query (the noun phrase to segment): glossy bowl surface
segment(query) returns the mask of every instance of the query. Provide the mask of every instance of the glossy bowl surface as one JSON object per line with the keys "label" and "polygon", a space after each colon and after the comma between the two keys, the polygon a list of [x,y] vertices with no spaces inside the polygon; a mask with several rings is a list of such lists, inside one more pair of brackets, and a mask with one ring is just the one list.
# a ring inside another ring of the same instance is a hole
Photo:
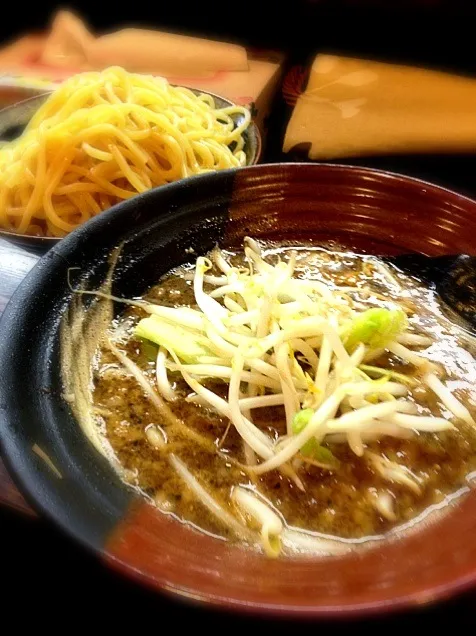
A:
{"label": "glossy bowl surface", "polygon": [[[288,239],[318,242],[333,240],[354,249],[381,254],[417,251],[432,255],[463,252],[476,255],[476,203],[457,194],[411,178],[367,169],[313,164],[279,164],[258,166],[199,176],[147,192],[95,218],[54,246],[25,279],[5,312],[0,327],[0,441],[3,454],[22,491],[37,508],[113,566],[155,588],[198,601],[235,610],[312,617],[345,617],[429,603],[476,585],[476,491],[471,492],[441,518],[393,541],[383,541],[376,547],[338,557],[271,559],[204,535],[155,510],[122,484],[111,468],[84,437],[62,397],[59,367],[59,328],[72,297],[67,284],[67,269],[75,267],[74,280],[94,289],[105,278],[107,259],[113,249],[123,242],[122,256],[115,271],[113,293],[126,298],[139,295],[171,268],[207,251],[215,245],[238,245],[245,235],[279,240]],[[63,477],[59,479],[31,449],[35,443],[49,456]]]}

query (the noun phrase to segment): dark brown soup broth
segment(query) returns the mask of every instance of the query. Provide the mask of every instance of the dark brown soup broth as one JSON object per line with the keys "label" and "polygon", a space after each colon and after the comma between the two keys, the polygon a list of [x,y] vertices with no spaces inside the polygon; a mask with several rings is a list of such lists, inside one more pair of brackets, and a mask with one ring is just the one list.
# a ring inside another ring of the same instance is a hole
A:
{"label": "dark brown soup broth", "polygon": [[[455,422],[458,430],[439,433],[415,433],[411,439],[382,438],[367,445],[369,450],[409,468],[420,481],[422,491],[419,495],[400,485],[384,480],[364,458],[357,457],[345,443],[327,445],[340,463],[331,471],[303,463],[298,472],[306,488],[303,492],[275,470],[256,479],[254,486],[270,501],[289,526],[349,539],[359,539],[381,534],[417,518],[434,505],[446,505],[451,495],[463,493],[469,486],[471,473],[476,470],[476,431],[456,421],[433,393],[418,386],[410,392],[420,412],[448,418]],[[168,443],[162,450],[151,446],[145,432],[148,426],[163,423],[158,413],[134,378],[120,364],[108,349],[98,351],[94,380],[94,406],[98,421],[127,481],[163,510],[209,533],[228,539],[228,531],[217,522],[186,487],[168,461],[168,453],[173,452],[217,501],[231,510],[230,493],[235,485],[252,483],[237,462],[245,462],[240,438],[228,421],[203,407],[185,400],[190,391],[177,374],[170,375],[181,398],[169,404],[175,414],[214,445],[212,453],[180,432],[167,430]],[[360,289],[350,293],[355,304],[363,309],[386,305],[380,296],[403,304],[408,310],[411,331],[430,335],[434,343],[419,353],[443,367],[443,379],[476,419],[475,344],[443,316],[433,291],[394,269],[391,273],[399,287],[368,257],[326,248],[267,245],[267,257],[272,261],[279,256],[284,259],[291,248],[298,254],[296,275]],[[151,360],[143,344],[132,336],[132,328],[145,314],[141,309],[131,309],[113,323],[113,331],[122,326],[123,335],[118,346],[143,370],[153,386],[155,382],[155,361]],[[192,283],[183,276],[191,269],[187,266],[173,271],[148,292],[146,299],[171,306],[194,305]],[[254,422],[276,439],[285,432],[282,406],[253,411]],[[396,519],[393,523],[382,516],[376,508],[374,495],[387,492],[393,500]],[[415,370],[394,356],[383,354],[386,364],[403,373],[414,374]],[[215,381],[211,388],[226,395],[226,384]],[[240,264],[242,257],[235,253],[227,252],[234,264]]]}

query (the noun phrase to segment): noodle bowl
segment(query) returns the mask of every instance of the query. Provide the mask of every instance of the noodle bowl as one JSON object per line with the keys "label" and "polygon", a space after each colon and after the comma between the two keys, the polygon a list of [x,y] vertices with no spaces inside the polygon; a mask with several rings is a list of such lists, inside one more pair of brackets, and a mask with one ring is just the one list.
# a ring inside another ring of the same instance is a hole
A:
{"label": "noodle bowl", "polygon": [[250,114],[246,108],[232,105],[219,108],[211,95],[194,93],[188,89],[169,85],[166,79],[130,74],[120,68],[111,68],[99,73],[83,73],[68,80],[48,98],[32,119],[21,137],[0,149],[0,229],[23,235],[62,237],[84,222],[120,201],[152,188],[190,175],[246,165],[245,133],[250,123]]}

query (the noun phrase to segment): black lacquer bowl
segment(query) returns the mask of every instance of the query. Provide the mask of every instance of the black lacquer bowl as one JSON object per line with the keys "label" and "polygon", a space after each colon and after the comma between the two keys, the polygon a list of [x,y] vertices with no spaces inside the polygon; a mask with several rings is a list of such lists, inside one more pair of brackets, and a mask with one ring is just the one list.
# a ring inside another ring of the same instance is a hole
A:
{"label": "black lacquer bowl", "polygon": [[[476,255],[476,202],[424,182],[397,175],[360,168],[303,164],[260,165],[196,177],[147,192],[98,216],[54,246],[24,280],[2,317],[0,328],[0,439],[2,452],[19,487],[37,509],[113,566],[152,586],[197,601],[240,610],[311,616],[340,616],[399,608],[439,599],[476,584],[476,490],[440,520],[394,542],[381,542],[377,548],[333,558],[270,559],[198,532],[157,511],[121,482],[110,466],[83,435],[63,397],[60,375],[60,324],[73,298],[67,283],[68,268],[76,268],[73,281],[94,289],[105,280],[110,252],[123,243],[122,252],[114,274],[113,293],[127,298],[140,295],[169,269],[211,249],[217,242],[223,245],[239,244],[245,235],[278,240],[293,239],[318,242],[333,239],[356,249],[387,255],[417,251],[431,255],[463,253]],[[32,449],[36,445],[51,459],[62,478]]]}

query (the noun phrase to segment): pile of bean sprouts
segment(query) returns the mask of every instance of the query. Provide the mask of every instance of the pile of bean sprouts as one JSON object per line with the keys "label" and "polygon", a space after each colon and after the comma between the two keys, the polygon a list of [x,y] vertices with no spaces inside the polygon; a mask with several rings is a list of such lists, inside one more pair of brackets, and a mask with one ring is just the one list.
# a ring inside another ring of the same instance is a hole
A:
{"label": "pile of bean sprouts", "polygon": [[[475,425],[467,408],[447,389],[439,367],[417,352],[432,343],[431,338],[411,331],[401,306],[363,311],[352,300],[352,289],[296,276],[296,255],[270,263],[255,240],[244,239],[245,266],[235,268],[217,247],[209,258],[198,257],[192,274],[195,307],[171,307],[144,301],[129,301],[149,313],[135,327],[135,336],[157,344],[156,387],[152,387],[140,369],[111,343],[111,348],[163,410],[171,414],[166,404],[180,398],[174,387],[177,373],[191,390],[188,400],[207,407],[229,420],[243,441],[245,462],[242,467],[252,478],[276,469],[303,489],[298,467],[307,462],[331,470],[336,466],[327,443],[347,444],[356,455],[365,459],[381,477],[420,494],[422,487],[418,478],[406,467],[368,450],[366,443],[385,437],[405,438],[417,432],[438,432],[452,429],[460,422]],[[171,464],[199,500],[236,535],[249,538],[250,528],[259,528],[262,544],[267,554],[276,555],[287,532],[285,521],[256,488],[240,485],[233,488],[230,502],[240,514],[235,515],[218,503],[175,453],[169,455]],[[286,433],[276,440],[253,422],[254,410],[282,405],[286,424]],[[420,385],[435,393],[451,415],[451,419],[422,414],[409,395],[411,388]],[[377,363],[385,351],[414,366],[414,374],[404,375]],[[390,497],[382,493],[374,503],[384,517],[395,519]],[[210,389],[210,378],[227,384],[226,398]]]}

